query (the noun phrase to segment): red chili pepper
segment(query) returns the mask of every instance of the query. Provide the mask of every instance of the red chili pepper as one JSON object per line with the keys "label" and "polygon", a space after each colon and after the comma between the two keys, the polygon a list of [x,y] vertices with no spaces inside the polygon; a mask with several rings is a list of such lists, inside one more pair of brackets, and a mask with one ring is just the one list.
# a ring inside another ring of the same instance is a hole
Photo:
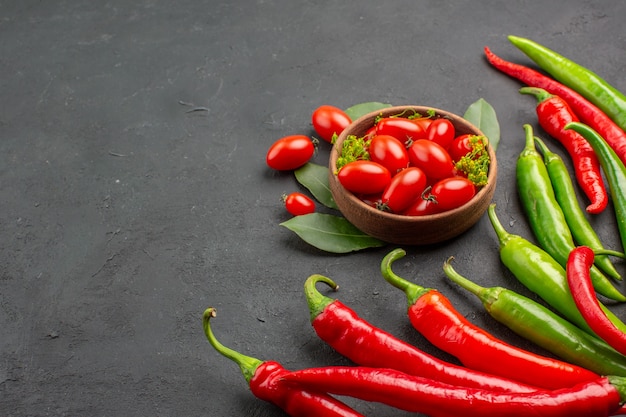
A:
{"label": "red chili pepper", "polygon": [[489,63],[497,69],[506,74],[528,85],[545,89],[547,91],[564,99],[583,122],[590,126],[600,134],[614,150],[625,165],[626,163],[626,133],[616,124],[607,115],[577,92],[555,80],[539,72],[527,67],[504,60],[485,47],[484,50]]}
{"label": "red chili pepper", "polygon": [[542,88],[534,87],[523,87],[519,92],[534,95],[538,102],[536,109],[539,123],[544,130],[563,145],[572,159],[576,178],[583,191],[592,203],[586,207],[587,212],[597,214],[603,211],[608,203],[608,195],[601,172],[601,168],[599,160],[593,149],[583,136],[574,131],[563,129],[568,123],[578,121],[579,119],[564,99],[556,95],[551,94]]}
{"label": "red chili pepper", "polygon": [[595,291],[591,282],[589,271],[594,262],[595,255],[593,250],[586,246],[580,246],[575,248],[571,251],[566,265],[567,279],[569,287],[575,302],[581,314],[592,330],[602,339],[619,352],[626,355],[626,333],[617,328],[608,317],[598,301]]}
{"label": "red chili pepper", "polygon": [[480,388],[495,391],[520,392],[534,392],[542,389],[518,382],[455,365],[438,359],[376,327],[361,318],[351,309],[337,300],[324,296],[315,289],[316,282],[324,282],[335,290],[338,286],[329,278],[319,275],[311,275],[305,283],[305,292],[311,315],[311,322],[318,336],[338,352],[357,364],[365,366],[396,369],[408,374],[418,375],[461,386]]}
{"label": "red chili pepper", "polygon": [[598,375],[581,367],[526,351],[504,342],[468,321],[463,315],[459,313],[445,296],[435,289],[425,288],[401,278],[392,271],[391,266],[394,261],[403,257],[407,253],[402,249],[395,249],[385,256],[381,264],[381,271],[386,281],[405,292],[408,300],[408,315],[412,326],[434,345],[457,358],[467,367],[547,389],[556,389],[570,387],[580,383],[598,379]]}
{"label": "red chili pepper", "polygon": [[378,402],[410,412],[425,413],[432,417],[449,417],[453,416],[474,417],[526,417],[530,416],[553,417],[606,417],[619,410],[622,401],[626,393],[626,377],[599,377],[595,380],[559,390],[529,393],[505,393],[451,385],[432,379],[404,374],[396,370],[364,367],[334,366],[336,367],[310,368],[292,372],[283,376],[283,380],[306,389],[318,390],[322,389],[332,394],[352,397],[368,401]]}
{"label": "red chili pepper", "polygon": [[290,372],[274,361],[262,361],[242,354],[224,346],[213,335],[210,325],[210,319],[215,316],[215,308],[208,308],[203,314],[203,325],[206,337],[214,348],[220,353],[238,364],[253,394],[258,398],[274,404],[284,410],[289,416],[296,417],[365,417],[342,402],[328,395],[323,391],[312,391],[286,385],[281,379]]}

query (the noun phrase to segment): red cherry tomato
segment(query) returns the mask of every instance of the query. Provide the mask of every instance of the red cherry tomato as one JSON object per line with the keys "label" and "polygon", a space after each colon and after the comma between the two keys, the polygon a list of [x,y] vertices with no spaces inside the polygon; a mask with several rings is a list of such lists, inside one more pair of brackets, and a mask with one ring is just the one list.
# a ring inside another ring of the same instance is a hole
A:
{"label": "red cherry tomato", "polygon": [[433,119],[429,117],[420,117],[422,118],[417,118],[411,119],[414,123],[419,124],[423,129],[426,132],[433,121],[435,119]]}
{"label": "red cherry tomato", "polygon": [[459,136],[454,139],[448,148],[448,151],[453,161],[457,162],[464,156],[472,150],[472,147],[469,141],[470,134],[465,134]]}
{"label": "red cherry tomato", "polygon": [[295,216],[303,215],[308,214],[315,212],[315,204],[313,200],[304,194],[299,192],[293,192],[288,195],[284,196],[284,201],[285,207],[289,213]]}
{"label": "red cherry tomato", "polygon": [[411,119],[399,117],[388,117],[380,120],[376,125],[376,133],[379,135],[389,135],[394,137],[404,143],[409,140],[423,139],[427,137],[426,130],[423,120],[430,120],[428,119]]}
{"label": "red cherry tomato", "polygon": [[437,143],[445,149],[447,149],[454,139],[455,137],[455,130],[454,126],[450,120],[444,118],[440,118],[433,121],[428,128],[427,133],[427,139]]}
{"label": "red cherry tomato", "polygon": [[409,165],[409,157],[407,149],[401,141],[390,135],[382,135],[378,134],[371,139],[368,150],[371,160],[380,164],[387,168],[392,176]]}
{"label": "red cherry tomato", "polygon": [[382,204],[381,197],[381,193],[376,193],[378,194],[366,195],[360,195],[359,198],[366,204],[374,208],[378,208]]}
{"label": "red cherry tomato", "polygon": [[421,198],[421,197],[416,200],[402,214],[410,216],[417,216],[428,215],[437,213],[437,204],[433,200],[426,198]]}
{"label": "red cherry tomato", "polygon": [[315,146],[309,137],[302,135],[290,135],[282,138],[276,141],[269,149],[266,156],[266,162],[269,167],[278,170],[294,170],[304,165],[311,159],[315,151]]}
{"label": "red cherry tomato", "polygon": [[349,163],[343,166],[339,171],[337,175],[340,182],[344,188],[355,194],[375,194],[383,191],[389,184],[391,180],[391,176],[388,170],[383,166],[375,162],[368,160],[357,160]]}
{"label": "red cherry tomato", "polygon": [[364,136],[365,140],[372,139],[376,134],[376,126],[374,125],[367,130]]}
{"label": "red cherry tomato", "polygon": [[437,180],[453,176],[455,169],[452,159],[448,153],[441,145],[426,139],[421,139],[414,142],[408,149],[411,165],[421,168],[431,182]]}
{"label": "red cherry tomato", "polygon": [[331,143],[334,135],[339,135],[352,121],[348,115],[341,109],[337,107],[329,105],[322,105],[312,112],[312,121],[313,127],[319,136],[325,141]]}
{"label": "red cherry tomato", "polygon": [[476,193],[476,187],[469,179],[462,177],[449,177],[441,180],[434,184],[428,195],[437,202],[437,211],[440,212],[450,210],[462,206],[473,198]]}
{"label": "red cherry tomato", "polygon": [[427,181],[426,175],[420,168],[414,167],[410,167],[401,171],[391,179],[390,183],[383,193],[381,199],[381,209],[386,210],[399,214],[409,207],[416,199],[420,199],[422,193],[426,187]]}

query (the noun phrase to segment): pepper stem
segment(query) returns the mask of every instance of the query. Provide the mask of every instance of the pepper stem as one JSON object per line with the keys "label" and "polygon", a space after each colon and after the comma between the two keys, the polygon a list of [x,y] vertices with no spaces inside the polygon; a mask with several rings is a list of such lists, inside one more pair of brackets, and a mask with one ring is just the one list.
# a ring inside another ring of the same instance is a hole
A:
{"label": "pepper stem", "polygon": [[443,268],[444,272],[449,279],[478,297],[488,310],[493,302],[497,300],[500,292],[500,287],[486,288],[481,286],[464,277],[460,274],[452,267],[451,262],[454,258],[450,256],[444,263]]}
{"label": "pepper stem", "polygon": [[450,279],[457,284],[471,293],[479,297],[487,288],[482,287],[466,278],[461,275],[451,266],[451,261],[455,258],[451,256],[444,262],[443,269],[446,275]]}
{"label": "pepper stem", "polygon": [[321,294],[316,288],[316,284],[319,282],[324,282],[334,290],[336,291],[339,287],[334,281],[327,277],[317,274],[309,276],[305,282],[304,287],[305,296],[310,310],[310,320],[313,321],[318,315],[322,313],[325,308],[334,301],[334,300]]}
{"label": "pepper stem", "polygon": [[203,326],[206,337],[212,346],[221,354],[238,364],[245,379],[249,383],[259,366],[263,363],[261,360],[251,357],[242,354],[221,344],[215,337],[210,326],[210,319],[216,316],[216,308],[208,307],[203,314]]}
{"label": "pepper stem", "polygon": [[534,141],[538,148],[540,152],[543,156],[544,162],[547,165],[553,162],[554,160],[561,159],[559,155],[551,151],[546,144],[540,137],[534,136]]}
{"label": "pepper stem", "polygon": [[626,259],[626,255],[622,252],[617,251],[608,249],[596,249],[598,250],[593,250],[595,256],[599,256],[605,255],[617,257],[624,259]]}
{"label": "pepper stem", "polygon": [[525,146],[520,156],[520,157],[531,156],[538,156],[537,148],[535,147],[533,127],[529,124],[524,124],[523,126],[525,133]]}
{"label": "pepper stem", "polygon": [[540,103],[554,96],[547,91],[541,88],[537,87],[522,87],[519,91],[520,93],[525,94],[534,95],[537,100],[538,103]]}
{"label": "pepper stem", "polygon": [[495,232],[497,236],[501,247],[505,244],[507,240],[509,240],[512,236],[503,226],[499,220],[495,212],[496,204],[492,203],[488,208],[488,216]]}
{"label": "pepper stem", "polygon": [[622,403],[626,402],[626,377],[616,376],[608,376],[608,379],[610,383],[613,387],[615,387],[619,394]]}
{"label": "pepper stem", "polygon": [[395,249],[384,257],[381,263],[381,272],[385,280],[395,287],[401,290],[406,294],[409,307],[413,305],[420,297],[431,290],[430,288],[426,288],[408,281],[405,279],[400,277],[393,272],[391,266],[394,261],[400,259],[406,255],[406,251],[402,249]]}

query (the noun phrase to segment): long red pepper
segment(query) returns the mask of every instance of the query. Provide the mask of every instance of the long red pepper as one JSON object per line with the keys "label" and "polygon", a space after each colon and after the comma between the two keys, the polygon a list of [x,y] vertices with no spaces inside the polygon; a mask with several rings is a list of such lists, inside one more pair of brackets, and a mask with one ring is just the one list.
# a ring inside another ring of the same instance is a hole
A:
{"label": "long red pepper", "polygon": [[319,337],[337,351],[358,365],[374,367],[397,369],[408,374],[418,375],[461,386],[480,388],[495,391],[520,392],[533,392],[541,389],[523,383],[477,371],[443,361],[422,351],[414,346],[399,339],[387,332],[374,326],[357,315],[357,313],[339,301],[325,296],[316,290],[315,283],[322,282],[334,289],[338,286],[329,278],[317,274],[309,277],[305,283],[305,293],[310,311],[312,325]]}
{"label": "long red pepper", "polygon": [[603,211],[608,203],[608,194],[602,177],[600,163],[592,147],[581,135],[574,131],[563,129],[569,122],[580,121],[565,100],[558,96],[549,93],[544,89],[536,87],[522,87],[520,93],[533,95],[537,101],[536,111],[540,126],[551,136],[556,139],[565,147],[573,162],[575,176],[581,188],[591,202],[586,208],[588,213],[597,214]]}
{"label": "long red pepper", "polygon": [[626,163],[626,133],[610,118],[596,106],[587,100],[580,94],[550,77],[525,66],[507,61],[494,54],[489,48],[485,46],[484,51],[488,61],[493,67],[510,76],[530,86],[542,88],[549,92],[562,98],[566,101],[574,112],[581,120],[599,133],[613,149],[625,165]]}
{"label": "long red pepper", "polygon": [[513,346],[495,337],[472,323],[456,310],[449,300],[437,290],[419,286],[400,277],[393,272],[391,266],[393,262],[405,256],[406,252],[402,249],[395,249],[385,256],[381,264],[381,272],[386,281],[405,292],[408,302],[408,315],[411,323],[416,330],[437,347],[454,356],[469,368],[515,380],[528,384],[548,389],[555,389],[568,387],[597,379],[598,375],[581,367],[533,353]]}
{"label": "long red pepper", "polygon": [[600,305],[590,279],[589,270],[594,261],[595,254],[593,250],[586,246],[579,246],[571,251],[566,266],[567,280],[575,302],[584,319],[595,333],[609,345],[622,354],[626,355],[626,333],[617,328],[608,317]]}
{"label": "long red pepper", "polygon": [[404,374],[396,370],[364,367],[334,366],[336,367],[312,368],[292,372],[284,376],[283,380],[303,388],[319,390],[323,389],[332,394],[354,397],[359,399],[381,403],[410,412],[425,413],[432,417],[449,417],[453,416],[474,417],[606,417],[618,411],[626,393],[626,379],[622,377],[600,377],[593,381],[579,384],[574,387],[551,391],[528,393],[506,393],[489,391],[473,388],[455,386],[431,379]]}
{"label": "long red pepper", "polygon": [[249,384],[251,392],[258,398],[270,402],[284,410],[289,416],[296,417],[365,417],[347,405],[322,391],[304,390],[298,387],[288,386],[281,379],[290,372],[276,361],[262,361],[242,354],[224,346],[215,337],[210,326],[210,319],[216,315],[215,308],[208,308],[203,314],[203,326],[205,334],[210,343],[219,353],[232,360],[239,365],[244,377]]}

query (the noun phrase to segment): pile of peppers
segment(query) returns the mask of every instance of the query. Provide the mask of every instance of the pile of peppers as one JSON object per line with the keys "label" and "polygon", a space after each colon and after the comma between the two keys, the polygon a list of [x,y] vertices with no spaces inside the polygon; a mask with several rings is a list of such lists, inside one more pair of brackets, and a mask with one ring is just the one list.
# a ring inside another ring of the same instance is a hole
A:
{"label": "pile of peppers", "polygon": [[334,366],[289,370],[276,361],[262,361],[225,347],[217,340],[210,325],[217,311],[210,307],[204,312],[203,325],[206,337],[215,350],[238,364],[254,395],[281,408],[290,416],[355,417],[363,415],[336,397],[343,396],[380,403],[399,409],[435,417],[470,416],[531,416],[573,417],[626,415],[626,325],[598,298],[598,294],[612,302],[626,302],[626,297],[612,283],[622,278],[610,258],[626,257],[623,252],[606,249],[587,218],[613,206],[623,250],[626,246],[626,97],[594,73],[551,50],[528,39],[510,36],[509,41],[536,62],[549,75],[502,59],[485,47],[486,60],[495,68],[525,84],[519,93],[534,96],[539,125],[567,151],[572,163],[576,182],[590,203],[582,209],[565,161],[534,133],[530,124],[524,125],[524,142],[515,167],[519,198],[537,243],[507,231],[497,217],[495,203],[488,208],[488,216],[498,241],[500,262],[529,290],[540,298],[540,302],[503,287],[481,287],[454,270],[451,257],[442,264],[446,278],[477,297],[491,316],[517,334],[551,353],[550,357],[524,350],[496,337],[467,320],[440,291],[411,282],[393,273],[392,264],[406,255],[404,249],[394,249],[383,258],[380,269],[383,279],[406,295],[408,318],[413,328],[436,347],[459,360],[460,365],[441,360],[371,324],[339,300],[323,295],[316,286],[321,283],[337,291],[338,285],[326,276],[314,274],[305,281],[304,289],[313,328],[319,338],[352,362],[353,366]]}

